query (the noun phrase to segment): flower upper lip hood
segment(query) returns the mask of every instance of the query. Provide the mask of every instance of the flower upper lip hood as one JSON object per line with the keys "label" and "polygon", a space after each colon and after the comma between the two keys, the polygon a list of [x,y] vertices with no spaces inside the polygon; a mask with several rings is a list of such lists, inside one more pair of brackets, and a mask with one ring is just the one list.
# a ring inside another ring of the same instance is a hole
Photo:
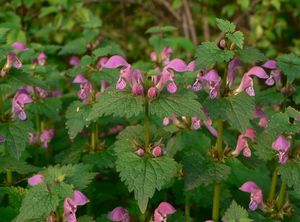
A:
{"label": "flower upper lip hood", "polygon": [[239,189],[244,192],[247,192],[251,194],[250,197],[249,209],[253,211],[257,209],[259,207],[263,207],[263,195],[262,190],[258,187],[256,183],[252,181],[248,181],[244,183]]}
{"label": "flower upper lip hood", "polygon": [[86,204],[90,201],[89,200],[84,194],[77,190],[76,189],[73,193],[73,197],[72,199],[69,197],[65,198],[64,205],[64,221],[69,222],[75,222],[77,221],[76,216],[77,206],[81,206]]}
{"label": "flower upper lip hood", "polygon": [[18,116],[20,120],[24,120],[27,118],[26,114],[24,110],[25,104],[32,103],[33,101],[31,97],[29,96],[28,92],[24,89],[19,89],[15,96],[14,95],[13,102],[12,106],[13,105],[12,109],[14,114]]}
{"label": "flower upper lip hood", "polygon": [[166,202],[161,202],[157,208],[155,209],[154,216],[154,222],[166,222],[167,220],[167,216],[172,214],[176,212],[176,210],[170,203]]}
{"label": "flower upper lip hood", "polygon": [[277,161],[281,164],[285,164],[287,162],[288,158],[288,153],[291,145],[290,143],[284,136],[280,135],[272,144],[272,148],[278,151],[279,160]]}
{"label": "flower upper lip hood", "polygon": [[108,219],[112,220],[110,221],[119,222],[130,222],[130,216],[127,210],[124,208],[120,206],[115,208],[108,214]]}
{"label": "flower upper lip hood", "polygon": [[17,50],[22,51],[26,50],[28,48],[25,46],[26,45],[21,42],[17,42],[19,41],[15,42],[12,44],[12,47]]}

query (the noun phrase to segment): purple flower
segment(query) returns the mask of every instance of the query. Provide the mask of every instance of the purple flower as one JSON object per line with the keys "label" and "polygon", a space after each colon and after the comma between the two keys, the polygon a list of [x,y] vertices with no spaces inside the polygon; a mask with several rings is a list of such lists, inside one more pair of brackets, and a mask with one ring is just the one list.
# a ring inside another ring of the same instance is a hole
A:
{"label": "purple flower", "polygon": [[266,68],[271,70],[270,75],[265,82],[267,85],[271,86],[275,84],[275,83],[279,83],[281,78],[281,73],[279,69],[278,70],[277,62],[274,60],[269,60],[263,64],[262,67]]}
{"label": "purple flower", "polygon": [[36,93],[37,95],[38,93],[39,97],[44,98],[48,97],[50,94],[50,93],[40,87],[36,87],[34,88]]}
{"label": "purple flower", "polygon": [[243,150],[243,155],[246,157],[250,157],[251,155],[251,151],[248,144],[248,139],[254,140],[255,136],[255,130],[253,129],[246,129],[245,133],[239,135],[237,142],[237,144],[235,150],[231,153],[235,156],[238,156]]}
{"label": "purple flower", "polygon": [[176,210],[170,203],[166,202],[161,202],[157,208],[155,209],[154,214],[154,222],[166,222],[167,220],[167,216],[172,214],[175,213]]}
{"label": "purple flower", "polygon": [[173,49],[169,47],[165,47],[165,49],[164,47],[160,55],[161,57],[161,59],[164,65],[167,65],[170,61],[170,57],[173,52]]}
{"label": "purple flower", "polygon": [[285,139],[285,137],[281,135],[272,143],[272,148],[278,151],[279,161],[280,164],[285,164],[287,162],[288,158],[288,153],[291,145],[289,141]]}
{"label": "purple flower", "polygon": [[251,194],[250,197],[249,209],[253,211],[255,211],[258,207],[262,207],[263,205],[263,194],[261,189],[257,186],[255,182],[251,181],[248,181],[242,185],[239,189],[244,192],[247,192]]}
{"label": "purple flower", "polygon": [[73,83],[80,84],[80,90],[78,92],[78,97],[85,102],[87,102],[88,97],[91,95],[92,91],[92,86],[90,82],[81,74],[78,74],[73,81]]}
{"label": "purple flower", "polygon": [[69,60],[69,65],[74,66],[78,66],[80,63],[80,58],[77,56],[72,56]]}
{"label": "purple flower", "polygon": [[38,142],[38,136],[37,135],[33,133],[29,133],[29,142],[30,144],[34,144]]}
{"label": "purple flower", "polygon": [[62,90],[61,89],[57,89],[51,93],[51,96],[54,97],[58,97],[62,96]]}
{"label": "purple flower", "polygon": [[255,92],[253,86],[253,80],[250,75],[254,75],[258,77],[259,78],[265,79],[269,78],[269,77],[264,70],[264,69],[258,66],[255,66],[245,73],[238,88],[234,91],[237,93],[239,93],[243,91],[247,91],[245,92],[250,96],[255,96]]}
{"label": "purple flower", "polygon": [[238,58],[235,58],[229,62],[228,67],[227,80],[227,84],[229,87],[233,84],[234,80],[238,74],[237,70],[236,70],[237,68],[242,66],[242,64]]}
{"label": "purple flower", "polygon": [[47,57],[45,53],[43,52],[41,52],[38,56],[37,60],[38,64],[38,65],[43,66],[46,64],[46,59]]}
{"label": "purple flower", "polygon": [[130,222],[130,216],[127,210],[122,207],[118,207],[114,208],[110,213],[109,211],[108,218],[108,219],[114,222]]}
{"label": "purple flower", "polygon": [[55,132],[55,130],[53,129],[49,129],[51,130],[46,130],[42,131],[41,135],[40,136],[40,140],[42,147],[47,148],[48,148],[48,144],[54,136]]}
{"label": "purple flower", "polygon": [[98,60],[97,67],[99,70],[102,70],[103,65],[106,63],[107,63],[108,59],[107,57],[102,57]]}
{"label": "purple flower", "polygon": [[34,175],[28,179],[28,183],[29,185],[34,186],[42,182],[44,179],[43,175],[39,174],[35,174],[37,175]]}
{"label": "purple flower", "polygon": [[75,222],[77,221],[76,216],[77,206],[81,206],[87,204],[89,201],[87,197],[82,193],[79,191],[75,190],[73,193],[73,197],[72,199],[68,197],[67,197],[64,202],[64,221],[69,222]]}
{"label": "purple flower", "polygon": [[21,120],[26,120],[27,117],[25,111],[24,112],[25,104],[32,103],[33,101],[31,97],[29,96],[27,91],[23,89],[19,89],[17,93],[16,94],[13,99],[12,110],[15,116],[16,115]]}
{"label": "purple flower", "polygon": [[260,118],[258,125],[264,128],[267,128],[268,127],[268,123],[269,119],[266,115],[263,109],[263,107],[259,106],[259,108],[258,106],[253,114],[254,118]]}
{"label": "purple flower", "polygon": [[25,45],[21,42],[14,42],[12,45],[13,48],[20,51],[23,51],[27,49]]}

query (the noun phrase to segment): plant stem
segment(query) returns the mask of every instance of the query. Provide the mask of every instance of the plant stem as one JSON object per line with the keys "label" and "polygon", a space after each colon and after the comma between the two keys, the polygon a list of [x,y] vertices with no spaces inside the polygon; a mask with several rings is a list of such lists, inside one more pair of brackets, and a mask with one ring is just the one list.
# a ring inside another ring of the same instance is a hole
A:
{"label": "plant stem", "polygon": [[190,197],[191,196],[187,195],[185,197],[185,215],[187,221],[190,216]]}
{"label": "plant stem", "polygon": [[280,191],[278,196],[277,203],[278,208],[281,208],[284,198],[287,184],[286,183],[284,180],[281,185]]}
{"label": "plant stem", "polygon": [[145,97],[145,115],[144,119],[145,133],[145,150],[147,151],[151,151],[149,150],[150,138],[150,132],[149,115],[149,103],[147,97]]}
{"label": "plant stem", "polygon": [[270,190],[270,191],[269,195],[268,200],[271,201],[274,199],[276,188],[277,183],[278,175],[276,170],[275,169],[273,173],[272,180]]}
{"label": "plant stem", "polygon": [[6,177],[7,183],[9,186],[12,185],[12,171],[10,170],[6,170]]}
{"label": "plant stem", "polygon": [[218,159],[221,160],[223,156],[223,149],[222,145],[223,139],[223,121],[220,117],[220,119],[218,119],[217,124],[217,129],[218,133],[217,140],[216,148],[218,153]]}
{"label": "plant stem", "polygon": [[145,222],[146,220],[146,213],[142,213],[141,216],[141,222]]}
{"label": "plant stem", "polygon": [[37,133],[37,138],[40,138],[41,132],[40,120],[39,115],[36,111],[35,116],[36,125]]}
{"label": "plant stem", "polygon": [[96,123],[94,123],[92,124],[91,135],[91,151],[94,152],[96,148],[96,147],[97,133],[96,135],[97,131],[96,133],[97,130]]}
{"label": "plant stem", "polygon": [[219,221],[219,214],[220,200],[221,188],[221,184],[217,183],[219,184],[215,184],[214,190],[213,203],[212,216],[212,220],[215,222]]}

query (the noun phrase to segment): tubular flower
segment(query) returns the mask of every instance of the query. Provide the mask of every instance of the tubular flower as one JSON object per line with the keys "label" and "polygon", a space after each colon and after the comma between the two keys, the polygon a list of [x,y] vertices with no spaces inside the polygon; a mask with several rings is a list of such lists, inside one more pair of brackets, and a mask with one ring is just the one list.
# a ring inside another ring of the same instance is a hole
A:
{"label": "tubular flower", "polygon": [[238,74],[237,70],[236,70],[237,68],[242,66],[242,65],[241,61],[237,58],[235,58],[229,62],[227,70],[228,70],[227,77],[227,85],[230,87],[234,82],[234,80]]}
{"label": "tubular flower", "polygon": [[80,63],[80,58],[77,56],[71,56],[71,58],[69,60],[69,65],[74,66],[78,66]]}
{"label": "tubular flower", "polygon": [[73,83],[80,84],[80,90],[78,92],[78,97],[85,102],[87,102],[88,97],[91,95],[92,91],[92,86],[90,82],[81,74],[78,74],[75,78],[73,82]]}
{"label": "tubular flower", "polygon": [[247,181],[239,188],[241,191],[250,193],[250,199],[249,208],[251,211],[255,211],[258,207],[263,207],[263,194],[261,188],[257,186],[255,182],[251,181]]}
{"label": "tubular flower", "polygon": [[[160,60],[162,61],[163,65],[167,65],[170,61],[170,57],[173,52],[172,48],[168,47],[167,47],[163,48],[163,49],[160,54]],[[155,52],[151,52],[150,57],[151,61],[155,62],[159,60],[157,53]]]}
{"label": "tubular flower", "polygon": [[248,139],[254,140],[255,138],[255,130],[253,129],[246,129],[245,133],[244,134],[240,134],[238,138],[236,147],[234,151],[231,153],[235,156],[238,156],[243,150],[243,155],[246,157],[250,157],[251,155],[251,151],[248,144]]}
{"label": "tubular flower", "polygon": [[243,91],[247,91],[245,92],[250,96],[255,96],[255,92],[253,86],[253,80],[251,77],[251,75],[257,76],[258,78],[265,79],[269,78],[269,77],[264,70],[264,69],[258,66],[255,66],[253,67],[245,73],[238,88],[235,91],[235,93],[239,93]]}
{"label": "tubular flower", "polygon": [[29,185],[34,186],[42,182],[44,179],[43,175],[39,174],[35,174],[37,175],[34,175],[28,179],[28,183]]}
{"label": "tubular flower", "polygon": [[263,109],[263,107],[259,106],[259,108],[258,106],[253,114],[254,118],[260,118],[258,125],[264,128],[267,128],[268,127],[268,123],[269,119],[265,113]]}
{"label": "tubular flower", "polygon": [[32,103],[33,101],[31,97],[29,96],[28,92],[24,89],[19,89],[13,99],[12,108],[13,113],[21,120],[26,120],[27,117],[25,111],[24,112],[25,104]]}
{"label": "tubular flower", "polygon": [[176,210],[170,203],[166,202],[161,202],[157,208],[155,209],[154,214],[154,222],[166,222],[167,220],[167,216],[172,214],[175,213]]}
{"label": "tubular flower", "polygon": [[272,143],[272,148],[278,151],[279,160],[277,161],[281,164],[285,164],[287,162],[288,158],[288,153],[291,145],[289,141],[285,139],[285,137],[281,135]]}
{"label": "tubular flower", "polygon": [[212,122],[211,118],[207,115],[207,119],[205,120],[201,120],[200,118],[196,117],[197,116],[192,117],[191,129],[196,130],[200,129],[203,123],[205,125],[208,130],[213,136],[217,137],[218,134],[216,129],[212,127]]}
{"label": "tubular flower", "polygon": [[117,55],[116,55],[109,58],[106,63],[103,63],[102,66],[104,68],[117,68],[121,67],[120,71],[120,75],[116,85],[116,89],[118,90],[122,90],[126,88],[128,82],[131,87],[133,95],[142,95],[144,92],[143,81],[142,76],[140,71],[132,69],[131,65],[122,57]]}
{"label": "tubular flower", "polygon": [[114,222],[130,222],[130,216],[127,210],[122,207],[118,207],[114,208],[110,213],[109,211],[108,218],[108,219]]}
{"label": "tubular flower", "polygon": [[48,144],[54,136],[55,134],[55,130],[53,129],[49,129],[51,130],[46,130],[42,131],[42,132],[40,136],[40,140],[42,147],[47,148],[48,148]]}
{"label": "tubular flower", "polygon": [[274,60],[269,60],[263,64],[262,67],[266,68],[271,70],[270,75],[265,82],[267,85],[271,86],[275,84],[276,83],[280,83],[281,75],[281,73],[277,66],[277,62]]}
{"label": "tubular flower", "polygon": [[20,51],[23,51],[27,49],[25,45],[21,42],[14,42],[12,45],[13,48]]}
{"label": "tubular flower", "polygon": [[73,198],[67,197],[64,202],[64,221],[69,222],[76,222],[77,220],[76,216],[77,206],[81,206],[86,204],[90,201],[89,200],[84,194],[77,190],[76,189],[73,193]]}

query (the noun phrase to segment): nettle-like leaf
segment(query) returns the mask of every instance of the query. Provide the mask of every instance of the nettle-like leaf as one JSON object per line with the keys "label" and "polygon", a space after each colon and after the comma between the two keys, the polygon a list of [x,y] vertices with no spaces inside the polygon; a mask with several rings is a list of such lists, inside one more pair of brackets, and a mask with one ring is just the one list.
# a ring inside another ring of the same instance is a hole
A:
{"label": "nettle-like leaf", "polygon": [[131,92],[126,90],[124,91],[119,91],[113,88],[110,88],[103,92],[96,103],[93,106],[87,119],[89,121],[94,120],[104,115],[111,115],[119,117],[124,117],[129,118],[138,115],[144,111],[144,105],[143,97],[139,96],[133,96]]}
{"label": "nettle-like leaf", "polygon": [[87,42],[85,38],[80,38],[69,42],[64,46],[62,48],[59,53],[59,55],[67,55],[78,54],[83,54],[85,53],[87,49],[86,48]]}
{"label": "nettle-like leaf", "polygon": [[61,109],[62,105],[61,99],[60,98],[52,97],[53,98],[48,98],[44,100],[33,103],[28,105],[28,110],[32,112],[34,114],[39,113],[37,114],[41,115],[45,116],[49,118],[53,118],[58,114]]}
{"label": "nettle-like leaf", "polygon": [[114,167],[115,157],[112,149],[111,148],[107,148],[109,149],[101,150],[101,152],[93,153],[86,155],[83,158],[83,162],[89,164],[94,165],[98,168],[101,169],[108,168],[112,168]]}
{"label": "nettle-like leaf", "polygon": [[242,49],[243,48],[244,40],[244,35],[241,31],[237,31],[233,33],[228,33],[226,34],[226,38],[227,38],[238,47]]}
{"label": "nettle-like leaf", "polygon": [[288,81],[292,82],[293,81],[300,78],[300,57],[295,55],[296,54],[284,54],[286,55],[281,55],[277,57],[277,61],[279,68],[287,77]]}
{"label": "nettle-like leaf", "polygon": [[144,141],[144,128],[141,126],[130,126],[125,129],[118,137],[118,139],[114,146],[114,149],[117,157],[116,164],[116,169],[120,174],[121,180],[125,182],[130,192],[134,191],[134,195],[138,203],[140,209],[143,214],[146,210],[149,198],[153,196],[156,190],[161,190],[176,174],[178,165],[173,159],[166,156],[158,157],[156,158],[148,156],[141,157],[137,156],[134,152],[135,151],[134,142],[135,140],[140,142]]}
{"label": "nettle-like leaf", "polygon": [[286,182],[289,187],[293,187],[296,193],[300,194],[300,160],[298,159],[299,160],[292,161],[285,164],[279,166],[278,171],[281,175],[282,180]]}
{"label": "nettle-like leaf", "polygon": [[101,57],[111,55],[120,55],[124,56],[124,52],[121,49],[119,45],[111,41],[105,40],[102,44],[101,42],[101,47],[94,50],[93,53],[96,57]]}
{"label": "nettle-like leaf", "polygon": [[1,133],[5,138],[4,146],[11,157],[18,159],[20,158],[22,151],[24,151],[26,146],[29,142],[28,135],[29,132],[33,132],[33,126],[31,122],[27,120],[25,121],[17,121],[6,123],[0,125],[0,131]]}
{"label": "nettle-like leaf", "polygon": [[217,63],[227,62],[234,57],[234,53],[233,51],[225,50],[220,49],[214,42],[204,42],[197,48],[196,55],[196,63],[197,67],[202,68],[206,68],[206,67],[214,64]]}
{"label": "nettle-like leaf", "polygon": [[196,94],[191,91],[187,90],[183,90],[175,94],[163,93],[159,95],[159,97],[149,103],[149,110],[152,115],[155,115],[162,118],[168,116],[175,114],[175,115],[180,116],[198,116],[204,119],[206,118],[202,111],[201,110],[201,104],[195,99],[197,98]]}
{"label": "nettle-like leaf", "polygon": [[234,32],[236,28],[236,25],[233,23],[227,20],[223,20],[223,19],[216,18],[216,23],[218,27],[221,31],[226,33],[230,32]]}
{"label": "nettle-like leaf", "polygon": [[202,185],[206,186],[214,183],[223,181],[227,179],[230,173],[230,167],[222,163],[216,163],[204,157],[200,152],[195,151],[191,151],[186,153],[183,159],[184,167],[185,182],[185,186],[187,190],[193,189],[197,187]]}
{"label": "nettle-like leaf", "polygon": [[78,101],[74,101],[68,108],[66,112],[66,128],[68,129],[68,133],[71,139],[75,138],[78,133],[82,131],[84,127],[89,125],[90,121],[88,120],[88,116],[92,113],[92,109],[91,105],[83,104],[82,102]]}
{"label": "nettle-like leaf", "polygon": [[254,98],[249,96],[244,92],[232,97],[230,97],[212,100],[208,98],[203,105],[208,109],[209,114],[215,119],[222,116],[222,119],[227,120],[231,126],[243,133],[246,129],[251,127],[250,120],[253,119],[253,112],[255,109],[255,103]]}
{"label": "nettle-like leaf", "polygon": [[177,29],[176,27],[172,26],[155,26],[150,28],[145,32],[148,33],[156,33],[169,32],[176,31]]}
{"label": "nettle-like leaf", "polygon": [[7,156],[6,157],[2,156],[1,158],[0,156],[0,172],[4,172],[7,170],[11,170],[12,172],[16,172],[20,174],[26,174],[34,172],[37,172],[39,169],[40,168],[30,165],[24,161],[20,160],[17,160]]}
{"label": "nettle-like leaf", "polygon": [[246,46],[241,49],[239,49],[237,50],[237,54],[242,62],[252,64],[259,62],[262,62],[267,60],[268,58],[261,52],[257,49],[249,46]]}
{"label": "nettle-like leaf", "polygon": [[[261,159],[265,160],[269,160],[273,159],[276,155],[276,151],[272,148],[272,144],[276,139],[277,137],[283,133],[293,133],[298,132],[300,128],[299,123],[295,122],[294,123],[290,123],[290,117],[291,115],[288,111],[284,113],[277,113],[275,114],[271,117],[267,128],[257,135],[256,142],[254,145],[256,155]],[[292,109],[288,109],[286,110],[290,110]]]}
{"label": "nettle-like leaf", "polygon": [[227,222],[250,222],[254,220],[250,219],[249,220],[249,216],[247,210],[240,206],[233,200],[230,206],[226,211],[224,217]]}

